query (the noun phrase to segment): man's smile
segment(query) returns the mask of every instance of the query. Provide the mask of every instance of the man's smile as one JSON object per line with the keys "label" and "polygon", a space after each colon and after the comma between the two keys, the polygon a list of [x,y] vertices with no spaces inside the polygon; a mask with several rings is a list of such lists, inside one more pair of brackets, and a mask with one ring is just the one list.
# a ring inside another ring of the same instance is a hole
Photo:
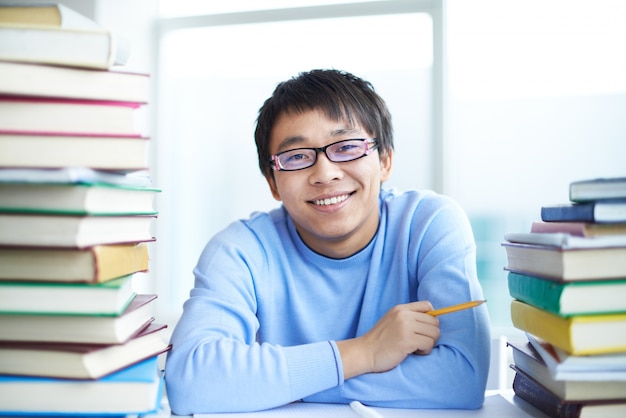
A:
{"label": "man's smile", "polygon": [[344,195],[340,195],[326,198],[322,199],[316,199],[311,201],[314,205],[321,206],[327,206],[337,204],[343,202],[349,198],[351,194],[342,194]]}

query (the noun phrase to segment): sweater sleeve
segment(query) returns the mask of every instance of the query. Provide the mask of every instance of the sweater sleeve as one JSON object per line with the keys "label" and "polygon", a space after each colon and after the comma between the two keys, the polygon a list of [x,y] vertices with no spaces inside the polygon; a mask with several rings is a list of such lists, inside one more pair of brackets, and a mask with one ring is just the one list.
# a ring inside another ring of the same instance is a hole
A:
{"label": "sweater sleeve", "polygon": [[[343,379],[340,373],[337,348],[334,342],[325,341],[288,347],[255,341],[259,323],[255,314],[256,308],[255,288],[251,273],[253,258],[246,257],[239,248],[233,246],[227,236],[222,233],[208,243],[194,271],[195,284],[171,339],[172,349],[168,354],[165,373],[168,397],[173,412],[180,415],[200,413],[261,410],[285,404],[338,385]],[[238,240],[255,239],[244,227],[231,229],[227,234],[237,234]]]}
{"label": "sweater sleeve", "polygon": [[[373,406],[412,408],[450,408],[471,409],[478,408],[483,404],[490,359],[490,329],[488,315],[485,304],[476,308],[440,316],[440,338],[430,355],[410,355],[397,367],[384,373],[362,375],[347,381],[341,386],[315,395],[307,400],[326,402],[348,401],[354,399]],[[409,275],[416,274],[418,282],[417,293],[412,300],[429,300],[435,308],[439,308],[472,300],[484,299],[476,274],[475,245],[470,225],[465,214],[457,204],[447,198],[441,197],[423,205],[430,207],[418,207],[411,222],[407,259]],[[401,260],[396,251],[395,260]]]}

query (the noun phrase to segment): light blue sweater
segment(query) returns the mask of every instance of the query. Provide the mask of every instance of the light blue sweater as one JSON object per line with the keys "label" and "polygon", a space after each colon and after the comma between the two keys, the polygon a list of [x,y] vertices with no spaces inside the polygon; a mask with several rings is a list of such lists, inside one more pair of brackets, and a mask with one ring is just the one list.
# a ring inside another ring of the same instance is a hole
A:
{"label": "light blue sweater", "polygon": [[429,192],[408,192],[401,194],[383,190],[380,199],[380,222],[378,232],[366,248],[346,259],[331,259],[313,252],[300,240],[291,219],[283,208],[253,215],[250,219],[234,222],[210,241],[203,252],[195,269],[195,286],[184,306],[184,312],[174,331],[166,364],[167,393],[172,411],[178,414],[262,410],[299,400],[315,402],[347,403],[353,400],[376,406],[412,408],[477,408],[482,405],[488,371],[490,338],[488,316],[485,306],[440,316],[441,337],[430,355],[411,355],[395,368],[385,373],[366,374],[344,381],[341,360],[335,342],[364,334],[393,306],[417,300],[429,300],[435,308],[483,298],[476,275],[475,246],[469,222],[460,207],[449,198]]}

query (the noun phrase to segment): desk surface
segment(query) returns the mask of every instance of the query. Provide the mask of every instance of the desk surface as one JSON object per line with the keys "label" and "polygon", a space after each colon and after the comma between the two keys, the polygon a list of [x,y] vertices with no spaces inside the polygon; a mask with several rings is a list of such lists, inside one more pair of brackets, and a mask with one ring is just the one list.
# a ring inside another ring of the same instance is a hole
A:
{"label": "desk surface", "polygon": [[[494,417],[521,418],[546,418],[546,415],[517,397],[515,397],[512,390],[505,391],[488,391],[483,408],[476,410],[418,410],[375,408],[384,418],[440,418],[455,417],[490,418]],[[325,416],[335,418],[357,418],[358,416],[349,406],[345,405],[313,404],[307,403],[295,403],[271,410],[249,413],[209,414],[202,414],[194,415],[193,418],[313,418],[321,418]],[[161,413],[149,417],[154,418],[167,418],[171,417],[184,418],[192,418],[188,416],[172,415],[166,402]]]}

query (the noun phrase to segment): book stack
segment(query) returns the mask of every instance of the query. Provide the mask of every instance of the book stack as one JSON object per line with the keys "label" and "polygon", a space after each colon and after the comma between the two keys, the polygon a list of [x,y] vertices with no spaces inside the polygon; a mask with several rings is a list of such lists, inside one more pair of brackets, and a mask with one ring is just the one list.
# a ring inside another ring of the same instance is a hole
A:
{"label": "book stack", "polygon": [[507,253],[508,289],[512,297],[511,314],[513,325],[527,334],[527,341],[508,343],[512,347],[515,373],[513,388],[516,395],[553,417],[619,417],[626,415],[626,178],[600,178],[572,182],[569,186],[570,203],[541,207],[541,221],[534,221],[529,232],[506,234],[503,245]]}
{"label": "book stack", "polygon": [[147,140],[135,120],[137,112],[148,103],[149,76],[111,68],[126,61],[112,33],[61,5],[0,5],[0,415],[111,415],[145,414],[158,410],[164,385],[158,357],[169,349],[163,333],[167,325],[156,323],[153,315],[155,294],[138,294],[136,278],[148,270],[150,242],[155,240],[152,230],[155,217],[154,200],[159,190],[150,185]]}

